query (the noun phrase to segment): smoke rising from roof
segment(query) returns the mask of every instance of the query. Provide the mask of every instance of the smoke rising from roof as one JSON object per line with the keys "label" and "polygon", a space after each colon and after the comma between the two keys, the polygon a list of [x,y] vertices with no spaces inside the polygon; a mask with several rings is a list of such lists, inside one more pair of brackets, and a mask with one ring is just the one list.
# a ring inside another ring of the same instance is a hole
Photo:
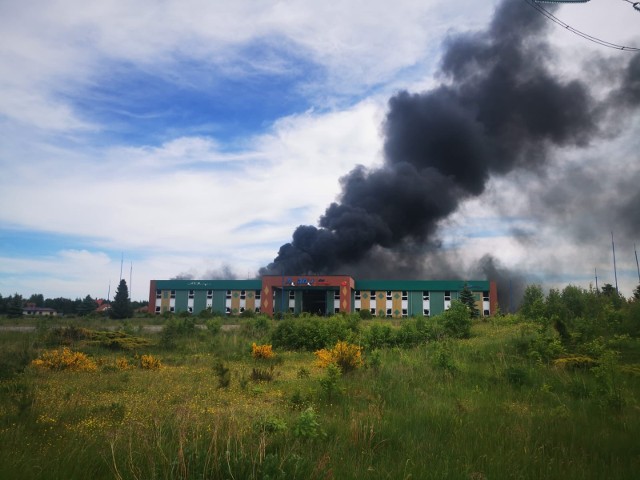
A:
{"label": "smoke rising from roof", "polygon": [[[428,270],[430,275],[448,276],[456,271],[447,260],[434,267],[433,254],[438,248],[438,231],[443,221],[456,212],[463,201],[484,194],[489,179],[517,172],[543,173],[558,149],[589,146],[590,141],[606,134],[603,125],[611,108],[634,109],[640,102],[640,56],[636,55],[620,74],[621,86],[599,101],[584,80],[564,78],[549,68],[550,49],[545,40],[546,20],[522,2],[502,1],[486,31],[458,36],[447,41],[441,65],[442,85],[422,93],[400,92],[391,98],[384,126],[384,165],[374,170],[358,166],[340,180],[342,192],[338,200],[327,208],[317,226],[298,226],[291,241],[281,247],[276,258],[261,273],[305,273],[366,272],[372,268],[379,275],[400,271],[406,276],[414,276]],[[478,270],[490,276],[504,276],[490,256],[478,261]],[[632,227],[637,233],[638,216],[635,212],[636,225]]]}

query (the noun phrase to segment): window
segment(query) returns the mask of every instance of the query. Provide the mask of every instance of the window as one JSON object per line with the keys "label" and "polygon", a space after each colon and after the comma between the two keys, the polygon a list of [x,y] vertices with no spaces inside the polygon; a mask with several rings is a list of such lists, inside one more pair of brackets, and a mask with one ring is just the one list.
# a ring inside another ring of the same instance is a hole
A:
{"label": "window", "polygon": [[360,308],[358,307],[356,307],[355,310],[355,312],[360,312]]}
{"label": "window", "polygon": [[156,292],[156,299],[160,299],[161,297],[161,293],[162,293],[160,289],[157,289]]}
{"label": "window", "polygon": [[156,306],[155,308],[155,312],[158,313],[160,313],[161,309],[161,307],[160,306]]}
{"label": "window", "polygon": [[188,297],[189,299],[193,299],[194,297],[194,290],[189,290]]}
{"label": "window", "polygon": [[246,310],[245,309],[244,307],[240,307],[240,313],[242,313]]}
{"label": "window", "polygon": [[355,296],[355,300],[360,300],[361,298],[361,294],[359,290],[356,290],[354,294]]}
{"label": "window", "polygon": [[376,308],[370,308],[370,310],[371,314],[375,316],[376,314]]}
{"label": "window", "polygon": [[339,312],[340,314],[340,309],[336,307],[335,309],[334,307],[334,313],[338,314]]}
{"label": "window", "polygon": [[334,292],[334,298],[335,300],[339,300],[340,298],[340,291],[338,290]]}
{"label": "window", "polygon": [[188,313],[193,313],[193,307],[188,307]]}
{"label": "window", "polygon": [[175,290],[171,290],[170,293],[170,298],[175,298],[176,296],[176,292]]}
{"label": "window", "polygon": [[290,300],[294,300],[295,298],[295,292],[294,290],[290,290],[289,293],[289,298]]}
{"label": "window", "polygon": [[392,298],[392,292],[390,291],[386,291],[386,298],[387,300],[391,300]]}
{"label": "window", "polygon": [[423,301],[428,300],[430,299],[429,295],[429,291],[423,291],[422,295],[423,297]]}
{"label": "window", "polygon": [[294,313],[294,308],[292,307],[290,307],[289,310],[290,313]]}
{"label": "window", "polygon": [[212,299],[213,297],[213,290],[208,290],[207,293],[207,299]]}
{"label": "window", "polygon": [[227,290],[226,293],[226,299],[231,299],[231,290]]}
{"label": "window", "polygon": [[256,290],[255,293],[255,300],[260,300],[261,298],[261,292],[260,290]]}
{"label": "window", "polygon": [[171,306],[173,307],[170,307],[170,312],[175,312],[175,307]]}
{"label": "window", "polygon": [[408,315],[408,310],[406,309],[402,309],[402,317],[407,317]]}
{"label": "window", "polygon": [[386,316],[388,317],[392,317],[392,308],[391,310],[390,308],[386,310]]}
{"label": "window", "polygon": [[246,299],[246,291],[244,290],[242,290],[240,294],[240,299]]}
{"label": "window", "polygon": [[450,301],[451,299],[451,292],[449,291],[445,291],[444,294],[444,300],[446,301]]}
{"label": "window", "polygon": [[484,316],[489,316],[490,314],[489,310],[484,310],[483,313]]}
{"label": "window", "polygon": [[489,301],[489,292],[485,291],[483,293],[483,301]]}
{"label": "window", "polygon": [[260,313],[260,307],[255,307],[255,313]]}
{"label": "window", "polygon": [[402,291],[402,300],[408,300],[408,292],[406,291]]}
{"label": "window", "polygon": [[226,307],[225,313],[228,315],[231,314],[231,310],[230,307]]}
{"label": "window", "polygon": [[375,299],[376,295],[376,292],[372,290],[371,292],[370,290],[370,297],[371,299]]}
{"label": "window", "polygon": [[430,316],[430,310],[428,309],[423,309],[423,316]]}

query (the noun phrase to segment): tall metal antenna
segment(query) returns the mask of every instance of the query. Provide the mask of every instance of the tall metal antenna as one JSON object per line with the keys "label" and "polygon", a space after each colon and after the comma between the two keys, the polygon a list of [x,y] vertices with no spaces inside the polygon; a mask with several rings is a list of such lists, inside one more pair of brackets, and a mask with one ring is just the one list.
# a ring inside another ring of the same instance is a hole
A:
{"label": "tall metal antenna", "polygon": [[110,302],[110,281],[109,279],[108,293],[107,297],[107,301]]}
{"label": "tall metal antenna", "polygon": [[596,293],[599,293],[598,283],[597,268],[598,267],[594,268],[595,273],[595,277]]}
{"label": "tall metal antenna", "polygon": [[638,256],[635,243],[634,244],[634,250],[636,262],[638,275],[639,285],[640,283],[640,265],[638,262]]}
{"label": "tall metal antenna", "polygon": [[122,279],[122,275],[123,263],[123,253],[121,253],[121,263],[120,274],[119,283]]}
{"label": "tall metal antenna", "polygon": [[616,290],[616,293],[619,294],[617,276],[616,262],[615,251],[615,246],[614,242],[613,231],[611,232],[612,244],[613,260],[614,270],[614,274]]}

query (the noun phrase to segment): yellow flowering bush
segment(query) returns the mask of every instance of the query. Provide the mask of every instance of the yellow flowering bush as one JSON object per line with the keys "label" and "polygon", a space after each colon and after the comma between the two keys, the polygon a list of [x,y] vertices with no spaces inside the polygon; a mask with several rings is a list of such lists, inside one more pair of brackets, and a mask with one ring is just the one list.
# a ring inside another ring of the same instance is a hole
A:
{"label": "yellow flowering bush", "polygon": [[142,355],[140,358],[140,368],[144,369],[155,370],[161,369],[162,365],[160,359],[152,356],[153,355]]}
{"label": "yellow flowering bush", "polygon": [[353,370],[362,366],[363,362],[362,358],[361,347],[344,341],[338,341],[333,349],[322,349],[313,353],[317,356],[316,365],[324,368],[331,364],[335,364],[339,366],[343,373]]}
{"label": "yellow flowering bush", "polygon": [[135,368],[135,366],[130,364],[126,358],[117,358],[115,362],[116,368],[118,370],[129,370],[133,368]]}
{"label": "yellow flowering bush", "polygon": [[254,342],[252,345],[252,357],[255,359],[269,359],[274,358],[275,354],[272,350],[272,345],[268,344],[262,345],[258,345]]}
{"label": "yellow flowering bush", "polygon": [[97,364],[85,354],[80,352],[74,352],[66,346],[60,349],[48,350],[42,353],[39,358],[32,361],[31,365],[37,368],[52,370],[91,371],[97,371]]}

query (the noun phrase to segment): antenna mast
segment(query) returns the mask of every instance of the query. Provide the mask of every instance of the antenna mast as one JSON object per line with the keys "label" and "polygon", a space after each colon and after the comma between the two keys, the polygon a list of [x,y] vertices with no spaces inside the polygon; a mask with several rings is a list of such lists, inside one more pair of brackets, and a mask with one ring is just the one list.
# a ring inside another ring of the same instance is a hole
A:
{"label": "antenna mast", "polygon": [[640,265],[638,262],[638,256],[635,243],[634,244],[634,250],[636,262],[637,267],[639,284],[640,284]]}
{"label": "antenna mast", "polygon": [[615,280],[616,292],[619,295],[618,285],[617,276],[616,262],[615,251],[615,246],[614,242],[613,231],[611,232],[612,244],[613,259],[614,271],[614,276]]}
{"label": "antenna mast", "polygon": [[598,283],[597,268],[598,267],[594,268],[595,276],[596,293],[599,293]]}
{"label": "antenna mast", "polygon": [[119,283],[122,279],[122,275],[123,263],[123,253],[121,253],[121,265],[120,272]]}

